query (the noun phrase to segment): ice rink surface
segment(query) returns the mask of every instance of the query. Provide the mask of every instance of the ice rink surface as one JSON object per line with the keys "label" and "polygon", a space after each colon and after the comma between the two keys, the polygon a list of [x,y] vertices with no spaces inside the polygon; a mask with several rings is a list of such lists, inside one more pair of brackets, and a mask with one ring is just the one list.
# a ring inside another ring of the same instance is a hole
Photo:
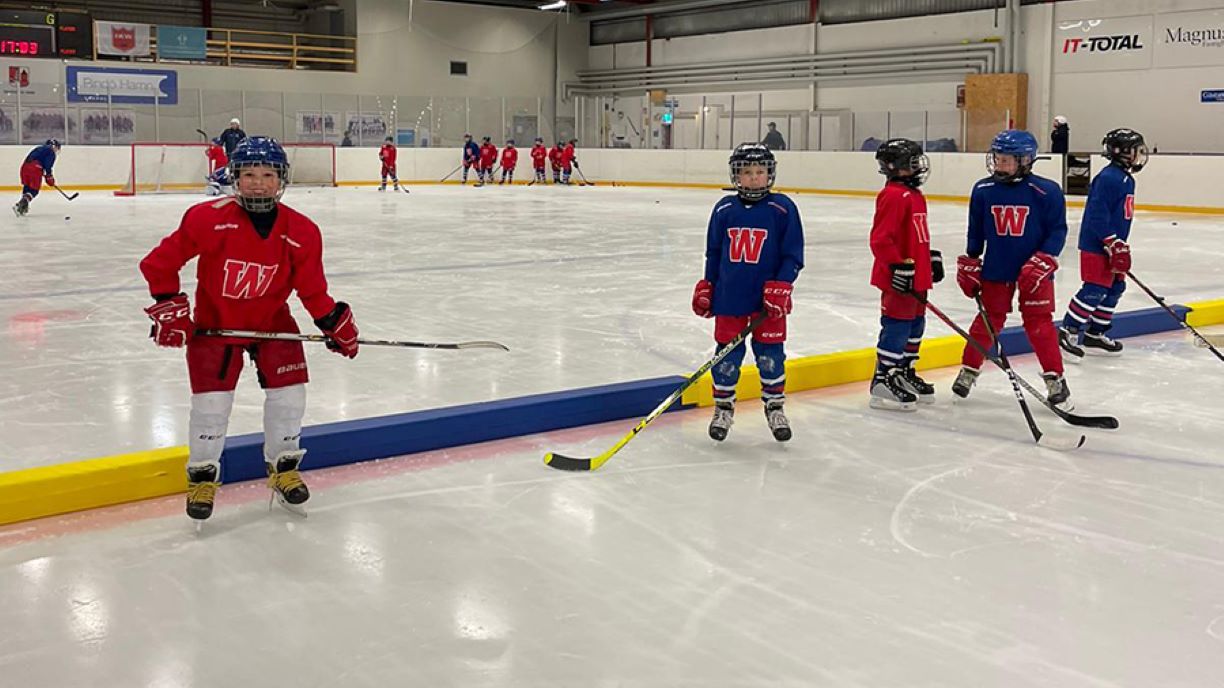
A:
{"label": "ice rink surface", "polygon": [[[416,187],[407,195],[368,188],[291,188],[284,199],[321,225],[332,294],[351,304],[363,335],[375,338],[444,341],[495,338],[513,350],[449,352],[367,348],[352,362],[316,346],[308,351],[311,377],[306,423],[313,424],[689,372],[712,352],[712,323],[693,316],[689,307],[692,285],[701,276],[705,226],[719,191],[598,187]],[[0,471],[185,444],[189,395],[182,353],[153,346],[143,308],[151,302],[136,264],[178,222],[186,206],[203,198],[184,194],[122,198],[89,191],[70,204],[52,193],[38,197],[28,217],[0,219],[7,240],[0,244],[0,315],[7,336],[0,338],[0,438]],[[796,195],[807,232],[807,266],[796,286],[787,352],[794,356],[873,346],[878,332],[878,293],[868,285],[873,199]],[[1175,302],[1224,296],[1219,219],[1139,213],[1133,233],[1135,273]],[[944,251],[950,271],[964,246],[965,207],[955,203],[930,204],[933,245]],[[249,369],[240,386],[229,431],[236,434],[260,431],[263,397]],[[1068,278],[1059,281],[1058,296],[1064,305],[1078,286],[1075,247],[1079,210],[1070,210],[1073,235],[1062,257]],[[967,325],[972,309],[950,279],[937,287],[932,299]],[[1122,310],[1153,305],[1134,288],[1122,300]],[[316,331],[296,299],[290,301],[304,332]],[[183,271],[185,291],[194,290],[194,262]],[[930,323],[929,335],[947,334],[940,323]]]}
{"label": "ice rink surface", "polygon": [[[1091,431],[1083,449],[1065,454],[1034,447],[1002,373],[985,372],[969,401],[950,403],[951,369],[932,372],[939,402],[912,415],[869,410],[863,384],[792,394],[788,406],[796,438],[784,446],[770,439],[758,402],[743,402],[726,443],[706,439],[707,409],[664,415],[597,473],[566,475],[541,464],[546,450],[586,456],[604,450],[633,425],[626,421],[307,473],[314,492],[306,520],[267,507],[267,490],[258,481],[223,487],[215,516],[197,535],[177,496],[0,528],[0,684],[39,686],[547,686],[1194,687],[1224,685],[1224,460],[1219,453],[1219,362],[1177,332],[1129,340],[1122,359],[1091,359],[1067,373],[1080,412],[1118,415],[1119,431]],[[323,225],[333,293],[350,301],[365,335],[419,339],[500,338],[514,351],[454,353],[364,349],[355,362],[315,350],[307,421],[314,423],[683,372],[709,356],[711,325],[688,312],[689,291],[700,270],[705,220],[718,192],[595,189],[422,188],[401,196],[369,190],[292,191],[287,200]],[[21,225],[5,221],[1,393],[5,469],[185,442],[187,392],[181,356],[152,347],[142,309],[148,300],[135,263],[181,215],[184,197],[119,200],[88,193],[70,206],[47,196]],[[797,196],[808,230],[808,267],[797,286],[789,350],[798,355],[874,345],[878,309],[866,280],[871,200]],[[1176,302],[1220,296],[1218,219],[1140,215],[1134,233],[1135,272]],[[963,206],[931,204],[935,246],[951,259],[963,249]],[[232,431],[257,432],[262,395],[249,377],[240,389]],[[949,280],[935,291],[938,301],[967,322],[970,308]],[[1040,408],[1036,419],[1048,434],[1071,436],[1074,430]],[[1035,360],[1025,355],[1014,362],[1030,381],[1038,382]],[[1137,289],[1124,297],[1123,309],[1151,306]]]}

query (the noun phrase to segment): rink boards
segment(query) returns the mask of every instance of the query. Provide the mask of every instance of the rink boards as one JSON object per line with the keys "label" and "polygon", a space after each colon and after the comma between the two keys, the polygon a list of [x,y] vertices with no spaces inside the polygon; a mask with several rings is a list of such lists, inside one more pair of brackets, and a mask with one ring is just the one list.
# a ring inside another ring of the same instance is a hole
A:
{"label": "rink boards", "polygon": [[[309,426],[303,429],[303,446],[309,450],[307,465],[313,469],[404,455],[592,424],[644,416],[687,379],[685,374],[399,414]],[[183,467],[187,458],[187,447],[174,447],[0,473],[0,525],[182,492],[186,489]],[[787,363],[787,389],[788,393],[869,380],[875,367],[875,348],[862,349],[788,359]],[[228,483],[263,478],[262,433],[229,437],[224,454],[223,480]],[[1180,328],[1162,308],[1151,308],[1118,314],[1111,334],[1121,339]],[[919,368],[928,369],[958,365],[964,341],[955,335],[924,340]],[[1172,306],[1194,326],[1224,323],[1224,299]],[[712,389],[708,377],[692,387],[670,411],[712,404]],[[1013,326],[1000,333],[1004,348],[1013,355],[1032,352],[1022,329]],[[759,377],[754,366],[744,365],[737,396],[742,399],[759,397]]]}

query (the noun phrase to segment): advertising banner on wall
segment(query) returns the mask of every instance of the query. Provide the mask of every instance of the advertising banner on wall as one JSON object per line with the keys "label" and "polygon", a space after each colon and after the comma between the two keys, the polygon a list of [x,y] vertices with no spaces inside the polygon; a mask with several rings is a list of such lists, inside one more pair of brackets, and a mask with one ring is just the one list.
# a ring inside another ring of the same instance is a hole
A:
{"label": "advertising banner on wall", "polygon": [[1056,22],[1053,42],[1054,70],[1059,73],[1149,69],[1153,63],[1153,15],[1091,19],[1060,20]]}
{"label": "advertising banner on wall", "polygon": [[1201,11],[1169,13],[1156,16],[1156,40],[1155,67],[1167,68],[1224,65],[1224,10],[1205,10]]}
{"label": "advertising banner on wall", "polygon": [[0,105],[0,144],[16,144],[16,110],[15,106],[7,105]]}
{"label": "advertising banner on wall", "polygon": [[340,138],[338,128],[342,115],[338,112],[298,111],[296,114],[296,133],[299,139],[314,142],[334,142]]}
{"label": "advertising banner on wall", "polygon": [[95,21],[96,49],[99,54],[131,56],[147,56],[151,55],[150,24],[145,24]]}
{"label": "advertising banner on wall", "polygon": [[160,105],[173,105],[178,104],[177,73],[171,70],[111,68],[68,66],[66,70],[68,102],[106,102],[109,94],[112,103],[139,104],[154,104],[155,98]]}
{"label": "advertising banner on wall", "polygon": [[[126,144],[135,141],[135,117],[133,111],[124,109],[111,109],[108,120],[108,113],[106,109],[81,108],[80,113],[82,129],[82,143],[91,144],[109,144],[113,138],[114,144]],[[111,130],[113,124],[113,134]]]}
{"label": "advertising banner on wall", "polygon": [[363,142],[367,145],[382,141],[390,130],[385,116],[381,113],[366,113],[345,112],[345,134],[355,142]]}
{"label": "advertising banner on wall", "polygon": [[158,59],[195,60],[203,62],[206,58],[206,40],[207,30],[203,28],[166,25],[158,25],[157,30],[157,47]]}

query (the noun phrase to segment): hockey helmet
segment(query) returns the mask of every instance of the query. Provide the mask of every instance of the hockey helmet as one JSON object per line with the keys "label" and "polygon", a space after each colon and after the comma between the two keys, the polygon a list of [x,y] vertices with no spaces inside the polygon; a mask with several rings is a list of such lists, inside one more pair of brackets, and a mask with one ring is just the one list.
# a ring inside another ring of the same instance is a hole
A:
{"label": "hockey helmet", "polygon": [[240,187],[236,194],[240,204],[250,212],[270,212],[282,196],[289,182],[289,173],[290,165],[285,150],[273,137],[254,136],[245,139],[239,143],[230,156],[228,165],[232,179],[237,185],[243,169],[251,167],[269,166],[276,170],[280,182],[276,193],[271,196],[244,196]]}
{"label": "hockey helmet", "polygon": [[1148,149],[1142,134],[1134,130],[1126,128],[1118,128],[1110,131],[1105,135],[1102,141],[1104,157],[1113,163],[1133,173],[1140,172],[1148,161]]}
{"label": "hockey helmet", "polygon": [[[987,155],[987,170],[997,181],[1015,182],[1030,174],[1036,157],[1038,146],[1036,139],[1031,133],[1021,130],[1004,130],[995,136],[991,143],[990,149]],[[997,171],[998,156],[1002,155],[1014,157],[1017,164],[1014,172],[1008,173]]]}
{"label": "hockey helmet", "polygon": [[[735,148],[729,159],[729,165],[730,179],[740,198],[748,202],[758,201],[768,195],[775,181],[776,175],[776,160],[772,152],[767,147],[760,143],[742,143]],[[768,174],[767,185],[763,188],[750,189],[743,186],[739,179],[740,171],[752,165],[762,165]]]}
{"label": "hockey helmet", "polygon": [[1066,117],[1061,115],[1056,115],[1053,119],[1054,123],[1061,126],[1065,125],[1069,122]]}
{"label": "hockey helmet", "polygon": [[[877,149],[875,158],[879,165],[879,172],[884,175],[891,181],[897,181],[913,188],[918,188],[928,179],[930,171],[930,161],[924,153],[921,144],[905,138],[895,138],[883,142]],[[910,174],[901,174],[906,170]]]}
{"label": "hockey helmet", "polygon": [[55,138],[50,138],[45,141],[44,145],[49,146],[57,150],[61,149],[61,144],[59,140]]}

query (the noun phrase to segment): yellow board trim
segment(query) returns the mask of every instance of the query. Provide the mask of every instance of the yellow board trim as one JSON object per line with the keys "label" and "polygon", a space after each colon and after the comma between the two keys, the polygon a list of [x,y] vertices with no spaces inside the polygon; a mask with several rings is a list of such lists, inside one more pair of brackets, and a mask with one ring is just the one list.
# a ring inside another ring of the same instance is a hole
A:
{"label": "yellow board trim", "polygon": [[1220,299],[1184,304],[1192,310],[1187,315],[1186,321],[1190,326],[1198,327],[1224,323],[1224,299]]}

